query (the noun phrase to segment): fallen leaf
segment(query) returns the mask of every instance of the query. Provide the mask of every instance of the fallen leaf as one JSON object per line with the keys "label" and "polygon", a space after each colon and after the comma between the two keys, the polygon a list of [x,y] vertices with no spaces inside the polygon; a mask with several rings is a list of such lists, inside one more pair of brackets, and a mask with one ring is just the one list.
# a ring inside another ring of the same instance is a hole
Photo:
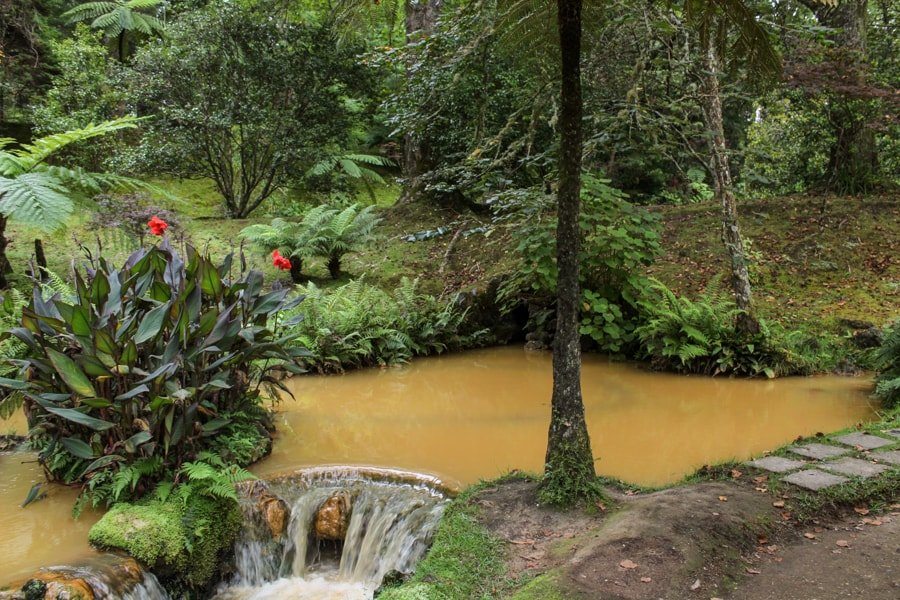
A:
{"label": "fallen leaf", "polygon": [[599,501],[598,500],[595,504],[595,505],[600,511],[604,512],[606,511],[606,507],[605,504]]}
{"label": "fallen leaf", "polygon": [[866,515],[870,512],[868,508],[860,507],[855,507],[853,510],[857,513],[861,515]]}
{"label": "fallen leaf", "polygon": [[722,502],[727,502],[728,499],[727,496],[720,495],[719,497],[718,495],[718,500]]}
{"label": "fallen leaf", "polygon": [[816,539],[817,536],[813,533],[804,533],[804,537],[811,540],[814,539]]}
{"label": "fallen leaf", "polygon": [[837,546],[843,548],[848,548],[850,547],[850,543],[846,540],[837,540],[836,543]]}
{"label": "fallen leaf", "polygon": [[862,523],[867,524],[873,526],[878,526],[882,525],[882,521],[880,519],[874,518],[875,519],[868,518],[864,518]]}
{"label": "fallen leaf", "polygon": [[690,587],[691,590],[694,591],[698,590],[701,586],[701,582],[698,578]]}
{"label": "fallen leaf", "polygon": [[535,540],[531,539],[521,539],[517,540],[510,540],[510,543],[520,545],[531,545],[535,543]]}
{"label": "fallen leaf", "polygon": [[633,569],[637,568],[638,565],[631,560],[629,559],[623,559],[619,564],[620,567],[627,570],[629,569]]}
{"label": "fallen leaf", "polygon": [[768,544],[768,540],[767,536],[763,535],[758,535],[757,541],[760,546],[762,546]]}
{"label": "fallen leaf", "polygon": [[735,479],[736,479],[740,478],[743,474],[742,472],[736,469],[732,469],[731,472],[731,477]]}
{"label": "fallen leaf", "polygon": [[783,508],[785,506],[785,502],[782,500],[777,501],[773,502],[773,507],[779,508]]}
{"label": "fallen leaf", "polygon": [[618,581],[614,581],[614,584],[618,586],[625,587],[627,587],[627,584],[623,583],[625,582]]}
{"label": "fallen leaf", "polygon": [[649,577],[643,577],[639,580],[642,582],[645,583],[649,583],[653,580]]}
{"label": "fallen leaf", "polygon": [[755,483],[760,484],[766,482],[768,478],[768,476],[764,475],[762,476],[754,477],[753,480]]}
{"label": "fallen leaf", "polygon": [[749,574],[756,575],[761,574],[761,571],[754,569],[748,567],[747,569],[746,567],[746,572]]}

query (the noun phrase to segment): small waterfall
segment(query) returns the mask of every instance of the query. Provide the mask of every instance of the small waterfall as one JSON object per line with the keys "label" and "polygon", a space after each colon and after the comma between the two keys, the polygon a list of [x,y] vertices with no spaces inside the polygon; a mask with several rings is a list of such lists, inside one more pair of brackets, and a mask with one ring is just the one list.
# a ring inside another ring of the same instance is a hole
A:
{"label": "small waterfall", "polygon": [[[426,551],[447,502],[447,496],[436,488],[435,481],[396,472],[389,473],[350,469],[319,469],[271,483],[271,489],[290,506],[290,520],[285,532],[275,540],[259,510],[253,510],[253,498],[245,501],[245,525],[235,548],[235,572],[232,578],[221,586],[215,598],[219,600],[269,600],[280,599],[303,600],[370,600],[386,575],[393,572],[408,574]],[[351,511],[343,541],[323,541],[316,538],[314,528],[316,513],[324,502],[337,494],[346,495],[350,500]]]}

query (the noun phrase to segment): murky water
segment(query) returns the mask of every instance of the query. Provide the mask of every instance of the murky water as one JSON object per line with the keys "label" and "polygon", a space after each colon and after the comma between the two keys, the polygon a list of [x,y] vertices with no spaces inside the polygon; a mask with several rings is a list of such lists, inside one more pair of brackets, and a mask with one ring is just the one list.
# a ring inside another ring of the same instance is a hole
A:
{"label": "murky water", "polygon": [[45,481],[43,471],[37,463],[35,455],[28,453],[0,454],[0,585],[28,576],[38,567],[72,563],[93,553],[87,541],[88,531],[100,514],[86,509],[78,520],[73,520],[71,511],[79,491],[59,485],[43,485],[48,496],[24,508],[20,507],[33,484]]}
{"label": "murky water", "polygon": [[[383,466],[433,474],[452,485],[464,485],[514,469],[541,470],[548,426],[551,379],[550,356],[509,347],[420,360],[400,368],[360,371],[338,376],[297,378],[289,382],[297,398],[282,401],[278,435],[272,455],[253,469],[259,476],[322,464]],[[714,379],[653,373],[589,355],[583,363],[584,396],[598,472],[640,484],[657,485],[675,481],[702,465],[732,458],[743,459],[776,447],[799,436],[835,430],[873,417],[873,408],[868,399],[869,379],[834,377],[792,378],[771,381]],[[48,485],[49,497],[24,508],[19,508],[31,485],[44,477],[30,454],[9,454],[0,456],[0,584],[27,575],[39,566],[70,563],[89,554],[87,531],[99,515],[87,513],[74,522],[70,513],[77,491]],[[0,433],[24,432],[24,420],[18,416],[11,422],[0,421]]]}
{"label": "murky water", "polygon": [[[337,376],[296,378],[288,383],[296,396],[281,403],[282,418],[273,454],[254,470],[261,474],[316,464],[359,464],[387,466],[434,474],[448,482],[466,485],[514,469],[538,472],[542,468],[548,424],[551,387],[551,355],[508,347],[423,359],[399,368],[364,370]],[[638,484],[659,485],[676,481],[702,465],[733,458],[744,459],[788,442],[799,436],[835,430],[872,417],[874,411],[867,397],[872,383],[867,379],[830,376],[771,380],[717,379],[656,373],[594,356],[585,356],[583,370],[584,399],[598,472]]]}

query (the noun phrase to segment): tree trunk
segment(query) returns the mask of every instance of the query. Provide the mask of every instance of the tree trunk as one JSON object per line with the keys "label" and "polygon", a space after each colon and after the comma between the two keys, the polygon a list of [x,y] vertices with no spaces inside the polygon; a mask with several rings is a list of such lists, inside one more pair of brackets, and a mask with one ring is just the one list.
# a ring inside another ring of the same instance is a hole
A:
{"label": "tree trunk", "polygon": [[39,238],[34,240],[35,257],[37,272],[33,275],[41,281],[46,281],[48,270],[46,258],[42,242]]}
{"label": "tree trunk", "polygon": [[[429,154],[426,142],[414,133],[410,132],[404,136],[404,141],[402,171],[406,181],[399,203],[406,203],[414,200],[422,193],[423,183],[419,177],[428,170]],[[407,46],[421,40],[433,32],[442,8],[444,0],[405,0],[405,17],[406,39]],[[410,79],[410,67],[414,61],[410,60],[407,66],[407,78]]]}
{"label": "tree trunk", "polygon": [[12,268],[7,256],[6,251],[8,243],[5,233],[7,222],[7,218],[4,216],[0,216],[0,289],[7,289],[9,286],[6,276],[13,272]]}
{"label": "tree trunk", "polygon": [[710,32],[704,51],[704,110],[709,137],[710,155],[715,195],[722,207],[722,239],[729,258],[731,274],[731,285],[737,307],[742,311],[737,320],[736,326],[740,332],[748,334],[759,333],[759,324],[753,315],[751,287],[748,270],[746,253],[739,227],[737,205],[734,193],[725,139],[721,95],[718,78],[720,70],[719,59],[714,37]]}
{"label": "tree trunk", "polygon": [[582,0],[558,0],[558,26],[561,54],[560,136],[557,243],[557,314],[553,353],[553,384],[550,425],[541,494],[545,501],[557,504],[571,504],[583,500],[596,493],[594,460],[585,419],[580,377],[581,358],[579,324],[580,287],[579,270],[580,229],[579,225],[582,146],[582,100],[580,67],[581,49],[581,18]]}
{"label": "tree trunk", "polygon": [[340,276],[341,270],[341,255],[336,253],[332,253],[328,258],[327,267],[330,275],[332,279],[336,279]]}
{"label": "tree trunk", "polygon": [[[829,101],[827,111],[835,140],[829,152],[827,189],[841,193],[861,193],[870,188],[877,180],[879,165],[874,132],[868,123],[869,117],[858,104],[859,100],[851,95],[839,93]],[[828,36],[834,47],[830,51],[838,65],[842,80],[834,83],[843,88],[862,87],[866,86],[867,42],[867,0],[842,0],[838,2],[825,4],[820,0],[801,0],[814,14],[819,24],[832,30]]]}
{"label": "tree trunk", "polygon": [[125,32],[124,30],[119,33],[118,39],[118,49],[119,61],[124,64],[125,61],[125,55],[124,57],[125,49]]}
{"label": "tree trunk", "polygon": [[290,259],[290,265],[291,263],[290,272],[291,278],[294,283],[303,283],[303,278],[302,271],[303,261],[302,257],[298,256],[292,256]]}

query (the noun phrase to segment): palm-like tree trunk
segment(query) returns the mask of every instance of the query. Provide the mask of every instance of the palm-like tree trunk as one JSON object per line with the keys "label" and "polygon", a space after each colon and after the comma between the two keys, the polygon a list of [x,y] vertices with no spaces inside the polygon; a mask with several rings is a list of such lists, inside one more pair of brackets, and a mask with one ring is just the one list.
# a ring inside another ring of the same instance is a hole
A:
{"label": "palm-like tree trunk", "polygon": [[5,289],[9,287],[9,284],[6,276],[12,272],[12,268],[7,256],[6,252],[8,241],[5,235],[5,232],[7,224],[7,217],[0,215],[0,289]]}
{"label": "palm-like tree trunk", "polygon": [[731,274],[731,285],[737,307],[742,311],[736,323],[738,330],[743,333],[752,334],[759,332],[759,324],[752,313],[752,296],[746,254],[742,237],[740,232],[736,199],[734,193],[725,139],[721,95],[718,78],[720,70],[718,53],[714,37],[711,33],[707,38],[704,50],[704,111],[710,135],[711,168],[714,181],[715,194],[722,206],[722,239],[728,255]]}
{"label": "palm-like tree trunk", "polygon": [[544,498],[559,503],[573,503],[583,499],[593,488],[595,477],[594,461],[585,419],[580,378],[580,336],[578,327],[580,294],[578,257],[580,245],[580,231],[579,227],[582,144],[582,100],[580,67],[582,0],[558,0],[558,27],[561,51],[561,106],[559,122],[560,132],[557,244],[557,322],[553,351],[553,386],[550,423],[542,494]]}

